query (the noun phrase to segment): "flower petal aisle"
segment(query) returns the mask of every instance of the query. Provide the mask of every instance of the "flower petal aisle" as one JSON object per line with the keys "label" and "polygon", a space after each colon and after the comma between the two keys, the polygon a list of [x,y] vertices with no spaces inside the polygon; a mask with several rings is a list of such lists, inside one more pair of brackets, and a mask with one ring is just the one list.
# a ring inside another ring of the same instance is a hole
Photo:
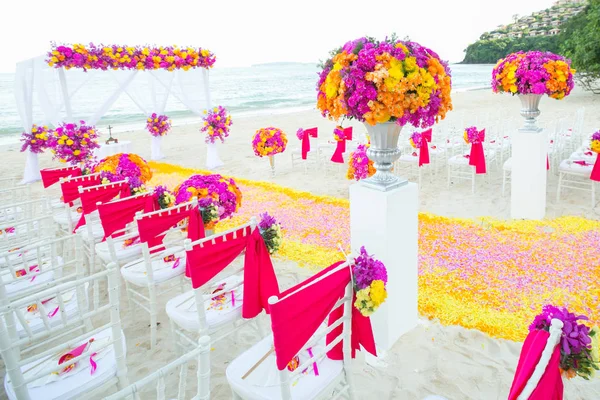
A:
{"label": "flower petal aisle", "polygon": [[[588,315],[592,324],[600,324],[600,288],[593,285],[600,277],[597,245],[600,241],[600,222],[576,217],[565,217],[541,221],[502,221],[484,218],[477,221],[442,217],[421,212],[419,219],[419,313],[447,325],[455,324],[485,332],[493,337],[520,341],[524,339],[530,322],[541,310],[544,304],[561,304],[574,312]],[[350,242],[349,200],[325,196],[319,196],[269,183],[236,178],[235,179],[244,195],[243,205],[233,218],[220,222],[219,231],[232,228],[267,210],[275,216],[282,227],[284,238],[279,255],[312,269],[321,269],[340,259],[338,243],[348,250]],[[210,173],[168,164],[150,162],[154,175],[150,185],[162,184],[172,189],[190,175]]]}

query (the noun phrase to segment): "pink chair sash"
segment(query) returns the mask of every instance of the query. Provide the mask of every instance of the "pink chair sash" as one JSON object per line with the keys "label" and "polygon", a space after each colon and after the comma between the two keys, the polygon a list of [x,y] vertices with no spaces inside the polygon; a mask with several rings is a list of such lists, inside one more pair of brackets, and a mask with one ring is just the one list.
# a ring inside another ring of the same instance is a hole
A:
{"label": "pink chair sash", "polygon": [[592,171],[590,178],[591,179],[595,181],[599,181],[600,183],[600,153],[597,153],[597,157],[593,168]]}
{"label": "pink chair sash", "polygon": [[469,158],[469,165],[474,166],[477,174],[486,174],[486,164],[485,155],[483,147],[483,143],[485,140],[485,128],[479,132],[479,139],[477,143],[471,143],[471,150]]}
{"label": "pink chair sash", "polygon": [[187,264],[186,269],[186,275],[192,279],[192,286],[196,289],[207,283],[225,268],[245,249],[244,270],[244,287],[242,311],[243,318],[253,318],[264,310],[269,313],[268,297],[279,294],[279,287],[270,256],[258,229],[251,233],[251,227],[246,227],[217,238],[199,245],[194,246],[192,250],[186,253]]}
{"label": "pink chair sash", "polygon": [[428,143],[432,141],[432,129],[429,129],[421,133],[421,141],[419,155],[419,167],[426,164],[430,164],[429,147]]}
{"label": "pink chair sash", "polygon": [[204,226],[202,222],[199,208],[197,206],[190,209],[181,208],[169,211],[168,209],[161,213],[159,213],[137,220],[138,230],[140,234],[140,242],[147,243],[149,247],[154,247],[160,245],[167,231],[186,218],[189,218],[188,229],[188,237],[192,240],[198,240],[205,237]]}
{"label": "pink chair sash", "polygon": [[145,213],[151,212],[156,210],[156,199],[152,193],[148,193],[141,196],[129,198],[121,201],[104,203],[97,207],[105,235],[103,241],[110,236],[116,231],[123,229],[128,223],[132,222],[137,212],[142,211]]}
{"label": "pink chair sash", "polygon": [[[549,337],[549,332],[541,330],[530,331],[523,345],[514,378],[509,395],[508,400],[516,400],[525,387],[540,359]],[[541,379],[536,388],[528,400],[562,400],[563,396],[563,385],[559,367],[560,357],[560,347],[556,346],[552,355],[549,363]]]}
{"label": "pink chair sash", "polygon": [[337,163],[344,163],[343,154],[346,150],[346,140],[352,140],[352,127],[348,127],[343,129],[345,136],[345,140],[337,141],[336,149],[331,159],[332,162]]}
{"label": "pink chair sash", "polygon": [[63,203],[71,203],[80,197],[78,189],[79,186],[84,187],[95,186],[101,184],[101,178],[97,175],[93,176],[83,176],[72,179],[61,183],[61,190],[63,194]]}
{"label": "pink chair sash", "polygon": [[[310,286],[306,287],[310,283],[330,272],[342,263],[338,262],[323,270],[307,280],[281,293],[282,300],[271,306],[273,337],[278,370],[283,370],[307,342],[329,315],[329,325],[333,323],[343,314],[343,305],[336,310],[332,310],[336,302],[344,296],[346,286],[350,281],[350,268],[344,268],[317,282]],[[376,355],[374,340],[369,318],[358,318],[359,311],[352,307],[352,352],[359,350],[361,345],[372,354]],[[338,360],[342,358],[342,344],[341,342],[326,355],[332,359]],[[331,343],[341,332],[341,325],[327,336],[327,343]],[[286,298],[283,297],[304,286],[306,288]]]}
{"label": "pink chair sash", "polygon": [[131,192],[128,182],[122,182],[117,184],[111,184],[87,191],[85,191],[81,194],[82,214],[74,230],[75,231],[81,226],[85,225],[85,215],[89,214],[98,208],[97,203],[100,202],[104,203],[113,199],[118,195],[122,198],[128,197]]}
{"label": "pink chair sash", "polygon": [[73,177],[82,176],[81,168],[74,166],[69,167],[44,169],[40,170],[41,177],[44,188],[48,188],[58,182],[59,182],[60,178]]}
{"label": "pink chair sash", "polygon": [[305,160],[307,159],[307,155],[310,150],[310,137],[317,138],[318,136],[318,127],[308,129],[304,130],[302,140],[302,159]]}

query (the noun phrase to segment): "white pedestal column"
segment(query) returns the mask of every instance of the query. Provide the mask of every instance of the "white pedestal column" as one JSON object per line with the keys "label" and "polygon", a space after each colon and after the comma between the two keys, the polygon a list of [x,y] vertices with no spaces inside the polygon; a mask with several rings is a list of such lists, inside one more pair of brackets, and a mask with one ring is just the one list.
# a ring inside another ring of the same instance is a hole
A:
{"label": "white pedestal column", "polygon": [[363,245],[367,251],[385,264],[388,274],[387,292],[389,297],[371,317],[375,340],[378,351],[386,351],[391,348],[401,335],[416,327],[418,320],[417,300],[418,284],[418,266],[417,262],[418,246],[418,189],[416,184],[411,183],[388,192],[384,192],[369,188],[358,183],[350,186],[351,239],[352,250],[357,253]]}
{"label": "white pedestal column", "polygon": [[538,220],[544,218],[546,211],[547,158],[548,150],[548,137],[547,132],[543,131],[539,133],[517,132],[511,137],[512,147],[511,195],[511,219],[529,219]]}
{"label": "white pedestal column", "polygon": [[151,146],[151,160],[159,160],[164,158],[164,155],[161,148],[162,136],[154,136],[152,137]]}

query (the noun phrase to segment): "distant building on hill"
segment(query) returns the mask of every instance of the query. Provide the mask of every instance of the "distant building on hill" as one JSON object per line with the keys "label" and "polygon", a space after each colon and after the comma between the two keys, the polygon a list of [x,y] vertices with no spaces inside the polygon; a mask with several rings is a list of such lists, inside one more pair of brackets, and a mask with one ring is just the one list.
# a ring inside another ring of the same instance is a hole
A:
{"label": "distant building on hill", "polygon": [[561,31],[561,30],[557,28],[553,28],[555,29],[552,29],[548,31],[548,35],[558,35]]}

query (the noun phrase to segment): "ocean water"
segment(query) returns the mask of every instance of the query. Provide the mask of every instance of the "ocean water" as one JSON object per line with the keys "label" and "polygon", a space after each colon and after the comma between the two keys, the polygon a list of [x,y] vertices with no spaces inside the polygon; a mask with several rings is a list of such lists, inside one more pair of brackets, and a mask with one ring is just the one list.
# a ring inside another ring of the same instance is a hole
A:
{"label": "ocean water", "polygon": [[[231,113],[233,117],[248,115],[291,112],[315,108],[318,67],[312,64],[280,63],[241,68],[214,68],[210,73],[210,88],[213,105],[224,105]],[[0,74],[0,144],[16,142],[22,130],[14,95],[14,74]],[[116,132],[144,128],[145,117],[126,94],[122,94],[107,113],[96,125],[103,126],[110,124],[116,127]],[[490,86],[492,65],[467,65],[455,64],[451,66],[454,92],[486,88]],[[111,91],[115,84],[110,74],[96,74],[85,87],[85,97],[77,99],[77,107],[81,110],[94,110],[97,105],[96,97],[102,97]],[[176,125],[199,120],[196,116],[172,96],[168,101],[165,113],[171,118]],[[40,121],[41,111],[34,107],[34,121]]]}

